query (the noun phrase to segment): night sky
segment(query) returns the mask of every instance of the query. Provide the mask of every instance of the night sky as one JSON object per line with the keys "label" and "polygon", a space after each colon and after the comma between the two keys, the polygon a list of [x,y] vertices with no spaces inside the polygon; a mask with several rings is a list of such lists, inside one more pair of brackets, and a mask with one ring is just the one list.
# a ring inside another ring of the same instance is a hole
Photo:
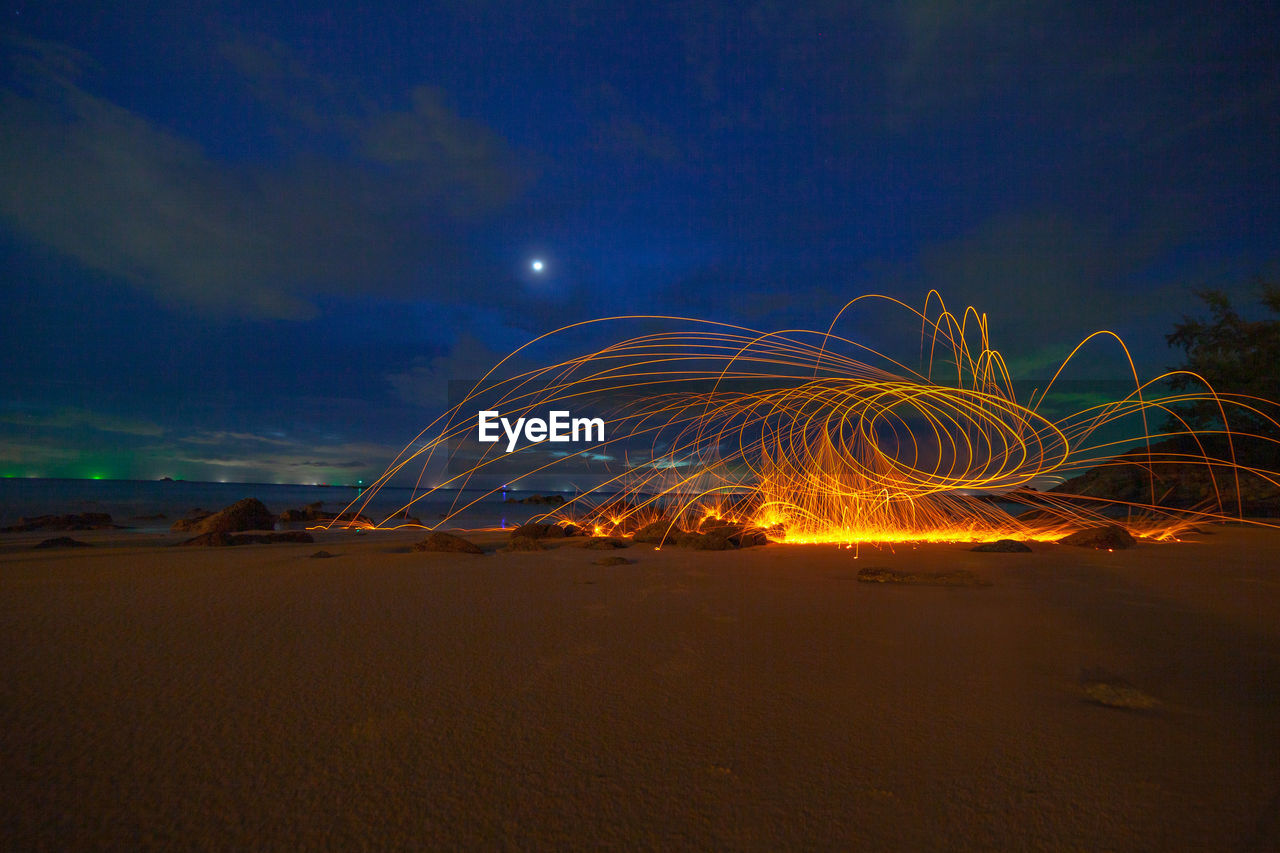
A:
{"label": "night sky", "polygon": [[[1223,287],[1247,301],[1252,277],[1280,274],[1280,8],[1275,4],[1030,2],[633,3],[599,2],[291,3],[5,2],[0,97],[0,276],[5,294],[0,353],[0,475],[318,483],[369,481],[445,406],[447,381],[480,376],[495,360],[539,334],[588,317],[640,313],[698,317],[763,329],[824,328],[849,298],[875,291],[921,306],[931,287],[956,311],[971,303],[990,315],[993,340],[1021,378],[1043,377],[1089,331],[1110,327],[1124,336],[1146,374],[1178,364],[1163,335],[1196,306],[1192,288]],[[858,316],[841,327],[846,335],[912,353],[919,341],[887,341],[874,316]],[[580,349],[608,342],[605,328],[568,337],[562,345]]]}

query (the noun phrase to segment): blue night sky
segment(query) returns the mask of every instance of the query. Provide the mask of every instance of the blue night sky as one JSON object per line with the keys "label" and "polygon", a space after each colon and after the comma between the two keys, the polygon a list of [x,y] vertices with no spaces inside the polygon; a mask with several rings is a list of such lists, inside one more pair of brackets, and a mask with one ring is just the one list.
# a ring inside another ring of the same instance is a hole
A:
{"label": "blue night sky", "polygon": [[[1126,337],[1144,373],[1158,373],[1178,363],[1163,335],[1196,305],[1192,288],[1218,286],[1249,300],[1251,278],[1280,274],[1280,8],[1274,4],[969,2],[669,3],[563,2],[117,3],[4,0],[0,39],[0,276],[5,296],[0,375],[0,473],[10,476],[165,477],[311,483],[369,481],[445,406],[447,381],[477,376],[518,345],[566,323],[613,314],[675,314],[772,329],[824,328],[846,300],[873,291],[920,306],[935,287],[954,311],[971,304],[990,314],[993,343],[1023,378],[1043,377],[1088,332],[1107,327]],[[869,314],[843,325],[845,335],[910,354],[919,341],[888,340]],[[568,337],[563,345],[588,349],[608,342],[607,328]]]}

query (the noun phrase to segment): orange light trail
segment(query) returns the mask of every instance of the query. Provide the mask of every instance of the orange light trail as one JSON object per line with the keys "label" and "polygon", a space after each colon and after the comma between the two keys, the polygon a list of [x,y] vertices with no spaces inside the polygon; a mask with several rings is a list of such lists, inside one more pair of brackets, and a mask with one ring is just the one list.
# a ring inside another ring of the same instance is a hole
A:
{"label": "orange light trail", "polygon": [[[838,543],[1055,539],[1083,525],[1105,523],[1121,514],[1136,535],[1169,539],[1198,521],[1226,520],[1243,471],[1280,485],[1277,474],[1236,465],[1227,411],[1235,407],[1259,413],[1269,402],[1214,393],[1155,394],[1170,373],[1142,382],[1122,340],[1111,331],[1096,332],[1075,348],[1046,385],[1020,403],[1004,358],[989,344],[987,316],[970,307],[958,317],[948,311],[935,290],[920,311],[887,296],[863,296],[844,305],[826,332],[791,330],[764,333],[733,325],[673,317],[614,317],[569,325],[529,342],[493,367],[463,400],[423,430],[347,511],[361,512],[385,484],[420,465],[414,496],[380,526],[397,527],[414,504],[432,495],[454,494],[451,512],[432,529],[503,490],[498,486],[465,503],[456,491],[496,476],[498,461],[526,460],[521,476],[545,474],[587,454],[621,456],[625,464],[543,518],[576,524],[601,535],[626,535],[657,518],[690,530],[710,516],[766,528],[774,541]],[[1110,461],[1126,447],[1193,432],[1151,433],[1150,422],[1167,420],[1178,404],[1208,399],[1218,402],[1229,452],[1221,459],[1202,454],[1152,454],[1151,463],[1204,464],[1214,479],[1216,504],[1191,510],[1160,506],[1154,470],[1148,502],[1122,502],[1035,490],[1030,484],[1057,481]],[[478,410],[498,410],[514,418],[557,409],[596,405],[608,399],[605,441],[549,459],[546,444],[526,444],[509,455],[493,443],[460,464],[462,446],[473,447]],[[1105,339],[1119,344],[1133,389],[1125,395],[1054,419],[1041,413],[1068,365],[1086,345]],[[864,300],[920,319],[920,371],[835,332],[845,313]],[[591,352],[504,378],[501,370],[544,340],[563,341],[571,331],[591,325],[660,322],[686,323],[691,330],[640,334]],[[459,471],[441,482],[427,486],[427,472],[451,460]],[[989,497],[993,494],[1035,511],[1015,516]],[[1103,432],[1140,423],[1124,440],[1102,439]]]}

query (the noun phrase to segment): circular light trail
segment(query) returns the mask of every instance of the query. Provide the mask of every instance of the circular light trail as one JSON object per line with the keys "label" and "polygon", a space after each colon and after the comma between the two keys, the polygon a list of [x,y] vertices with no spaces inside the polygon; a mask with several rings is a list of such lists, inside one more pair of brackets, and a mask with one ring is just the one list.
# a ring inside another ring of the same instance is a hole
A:
{"label": "circular light trail", "polygon": [[[771,539],[792,542],[888,542],[1056,539],[1081,525],[1108,523],[1119,513],[1136,534],[1168,539],[1198,521],[1234,519],[1224,508],[1238,500],[1240,468],[1229,458],[1167,451],[1149,458],[1150,490],[1145,500],[1122,501],[1038,490],[1032,486],[1110,463],[1125,448],[1179,434],[1200,440],[1192,429],[1152,435],[1149,425],[1175,417],[1177,404],[1206,400],[1259,412],[1268,402],[1213,392],[1158,394],[1169,374],[1140,382],[1123,342],[1111,332],[1095,332],[1073,350],[1053,378],[1020,401],[1006,363],[988,341],[987,318],[971,307],[957,317],[931,291],[921,312],[891,297],[860,296],[843,307],[826,332],[798,330],[764,333],[734,325],[686,318],[644,316],[608,318],[569,325],[529,342],[493,367],[464,400],[427,427],[351,506],[363,509],[382,486],[413,465],[422,484],[448,463],[449,476],[432,488],[421,487],[385,525],[394,526],[419,499],[453,497],[453,510],[433,527],[500,492],[515,464],[522,476],[550,475],[575,460],[606,459],[615,464],[546,518],[573,522],[598,534],[626,535],[657,519],[690,530],[712,517],[763,528]],[[511,453],[476,440],[478,410],[499,410],[511,419],[594,406],[605,417],[607,440],[552,455],[543,444],[528,443]],[[1083,346],[1107,337],[1120,346],[1132,384],[1130,393],[1051,418],[1046,399],[1066,405],[1080,396],[1054,390],[1061,374]],[[906,310],[922,331],[920,341],[908,349],[920,362],[916,369],[834,332],[842,317],[855,304],[872,298]],[[651,329],[603,348],[509,377],[503,367],[529,360],[532,346],[551,338],[562,347],[571,334],[603,324]],[[1216,505],[1182,510],[1161,506],[1156,473],[1163,464],[1203,464],[1218,496]],[[677,332],[651,331],[664,320],[688,327]],[[1248,471],[1280,486],[1280,473]]]}

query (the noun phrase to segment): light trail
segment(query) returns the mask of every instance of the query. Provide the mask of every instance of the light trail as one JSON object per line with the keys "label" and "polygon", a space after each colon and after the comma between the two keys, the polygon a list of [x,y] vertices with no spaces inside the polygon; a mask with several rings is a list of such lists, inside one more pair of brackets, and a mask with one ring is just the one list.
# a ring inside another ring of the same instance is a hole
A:
{"label": "light trail", "polygon": [[[451,511],[434,528],[503,490],[500,484],[465,502],[457,491],[477,483],[515,481],[506,471],[516,459],[522,477],[549,473],[591,453],[626,460],[545,518],[575,523],[598,534],[627,535],[658,518],[690,530],[707,518],[719,518],[768,529],[770,538],[788,542],[897,542],[1055,539],[1083,525],[1108,522],[1121,515],[1136,535],[1168,540],[1198,521],[1232,520],[1243,471],[1280,485],[1277,473],[1237,466],[1227,412],[1234,407],[1260,413],[1270,402],[1213,392],[1158,395],[1157,390],[1173,373],[1142,381],[1122,340],[1110,331],[1095,332],[1075,348],[1046,385],[1019,403],[1006,362],[989,344],[987,316],[970,307],[957,318],[933,291],[920,311],[887,296],[863,296],[843,306],[826,332],[790,330],[765,333],[734,325],[674,317],[614,317],[574,324],[535,339],[495,365],[464,399],[421,432],[345,512],[361,512],[384,485],[418,469],[413,497],[379,527],[396,527],[416,503],[434,495],[452,495]],[[1125,502],[1034,490],[1030,484],[1062,479],[1112,461],[1121,449],[1184,434],[1201,439],[1191,431],[1151,434],[1150,422],[1168,420],[1178,404],[1208,399],[1220,406],[1227,453],[1215,458],[1203,452],[1151,454],[1149,500]],[[607,399],[606,441],[550,459],[545,444],[526,444],[511,454],[473,441],[478,410],[495,410],[515,418],[547,411],[599,405]],[[1068,365],[1086,345],[1111,338],[1124,354],[1131,391],[1055,419],[1041,413]],[[850,308],[863,301],[909,312],[920,320],[920,372],[834,331]],[[688,330],[640,334],[591,352],[505,378],[500,371],[542,340],[564,341],[574,329],[679,322]],[[1155,467],[1190,463],[1207,466],[1217,498],[1211,505],[1185,510],[1160,505]],[[455,473],[433,486],[425,486],[426,474],[452,461]],[[1015,515],[991,497],[996,494],[1031,511]],[[1103,434],[1129,423],[1137,432],[1117,440]]]}

